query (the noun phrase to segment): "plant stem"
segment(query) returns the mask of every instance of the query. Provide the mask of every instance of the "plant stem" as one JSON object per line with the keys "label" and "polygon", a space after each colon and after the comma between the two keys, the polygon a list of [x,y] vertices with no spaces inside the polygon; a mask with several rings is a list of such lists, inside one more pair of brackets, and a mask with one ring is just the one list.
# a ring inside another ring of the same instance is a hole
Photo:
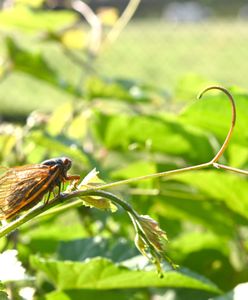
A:
{"label": "plant stem", "polygon": [[134,14],[137,9],[139,4],[140,4],[141,0],[130,0],[126,8],[123,13],[117,21],[111,31],[110,31],[105,39],[102,44],[102,49],[104,49],[109,45],[113,44],[120,34],[122,30],[123,30],[130,20]]}
{"label": "plant stem", "polygon": [[[120,186],[120,185],[132,183],[148,179],[162,177],[182,173],[188,171],[201,169],[212,165],[213,164],[210,162],[207,163],[198,165],[170,171],[152,174],[115,182],[113,183],[93,187],[89,189],[81,191],[75,191],[68,193],[62,193],[47,203],[47,204],[36,207],[28,212],[28,213],[20,217],[7,225],[0,228],[0,238],[3,236],[8,234],[20,226],[25,223],[56,205],[60,204],[70,199],[75,198],[87,196],[99,196],[107,198],[121,206],[128,212],[130,212],[134,217],[138,218],[138,215],[132,208],[128,203],[122,200],[110,193],[101,190],[105,189]],[[77,207],[82,204],[82,200],[77,200],[62,208],[59,208],[56,210],[61,211],[65,209]],[[50,214],[49,212],[45,215]],[[54,213],[53,211],[50,213]]]}
{"label": "plant stem", "polygon": [[222,87],[218,86],[210,86],[202,91],[198,96],[198,99],[200,99],[207,91],[215,89],[219,90],[226,94],[231,104],[232,112],[231,126],[230,127],[227,135],[222,145],[222,146],[218,152],[212,160],[213,163],[217,162],[219,159],[223,154],[229,143],[235,126],[236,120],[236,108],[234,100],[232,96],[229,92],[229,91]]}
{"label": "plant stem", "polygon": [[[83,191],[75,191],[68,193],[62,193],[56,197],[48,203],[34,208],[24,215],[15,220],[8,224],[0,228],[0,238],[8,234],[23,224],[44,212],[50,208],[62,203],[72,198],[75,198],[87,196],[100,196],[108,199],[112,201],[120,206],[125,210],[131,214],[135,218],[139,218],[139,216],[128,203],[112,194],[108,192],[88,189]],[[81,200],[73,202],[72,208],[73,207],[77,206],[79,202],[83,205]]]}
{"label": "plant stem", "polygon": [[[73,191],[69,193],[62,193],[56,197],[48,203],[32,209],[27,214],[20,217],[7,225],[0,228],[0,237],[10,233],[18,227],[40,214],[48,210],[48,209],[64,202],[67,200],[74,198],[88,196],[99,196],[104,197],[123,207],[138,222],[139,216],[132,208],[128,203],[120,199],[114,195],[108,192],[103,191],[104,189],[116,187],[121,185],[134,183],[143,180],[158,178],[162,177],[166,177],[178,174],[189,171],[197,170],[205,168],[212,166],[216,168],[220,168],[242,174],[248,175],[248,172],[227,166],[219,164],[216,162],[223,154],[230,140],[234,126],[235,126],[236,114],[235,104],[233,99],[229,92],[225,89],[220,87],[213,86],[204,90],[200,95],[201,96],[207,91],[212,89],[216,89],[220,90],[226,94],[231,102],[232,106],[232,123],[225,140],[222,146],[218,152],[212,160],[206,163],[200,164],[195,166],[191,166],[179,169],[168,171],[132,178],[98,186],[92,187],[89,189],[81,191]],[[81,200],[78,200],[66,206],[66,208],[70,207],[70,208],[79,206],[82,202]],[[62,211],[65,207],[57,209],[57,211]]]}
{"label": "plant stem", "polygon": [[201,169],[206,168],[212,165],[212,162],[208,162],[206,163],[200,164],[195,166],[191,166],[179,169],[173,170],[157,173],[141,176],[133,178],[131,178],[107,184],[105,184],[95,187],[95,189],[100,190],[116,187],[121,185],[134,183],[140,181],[157,178],[164,177],[165,177],[178,174],[189,171],[197,170]]}
{"label": "plant stem", "polygon": [[98,53],[100,45],[101,45],[102,33],[102,25],[98,17],[97,16],[90,7],[89,5],[88,5],[84,2],[78,0],[74,0],[71,4],[72,8],[83,16],[91,27],[91,33],[89,45],[89,51],[92,55],[96,55]]}
{"label": "plant stem", "polygon": [[245,175],[248,175],[248,171],[236,168],[235,168],[225,165],[217,163],[213,163],[213,166],[218,169],[222,169],[233,172]]}

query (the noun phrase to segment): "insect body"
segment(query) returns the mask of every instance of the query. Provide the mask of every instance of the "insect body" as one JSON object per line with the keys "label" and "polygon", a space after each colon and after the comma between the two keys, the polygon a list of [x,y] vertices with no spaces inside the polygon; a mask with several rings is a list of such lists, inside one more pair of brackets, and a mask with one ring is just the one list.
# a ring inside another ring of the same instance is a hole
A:
{"label": "insect body", "polygon": [[58,195],[61,190],[61,184],[66,181],[79,180],[80,176],[76,175],[71,176],[66,173],[71,167],[72,161],[66,157],[62,157],[60,158],[55,158],[44,161],[40,164],[24,165],[26,166],[15,167],[8,169],[0,178],[0,220],[9,219],[17,215],[22,211],[29,209],[37,204],[43,197],[48,192],[48,200],[50,194],[54,189],[57,186],[59,190]]}

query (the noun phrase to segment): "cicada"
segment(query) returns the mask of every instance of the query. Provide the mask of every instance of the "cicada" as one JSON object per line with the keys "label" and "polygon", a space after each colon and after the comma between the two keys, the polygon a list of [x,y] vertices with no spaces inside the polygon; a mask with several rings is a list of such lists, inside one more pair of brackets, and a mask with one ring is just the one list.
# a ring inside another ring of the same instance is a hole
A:
{"label": "cicada", "polygon": [[55,187],[58,187],[58,194],[60,194],[62,184],[67,181],[79,180],[81,176],[75,175],[68,175],[67,172],[71,167],[72,163],[71,159],[64,157],[57,158],[46,160],[39,164],[33,164],[10,168],[0,177],[0,220],[9,219],[14,217],[22,211],[29,209],[36,205],[42,199],[45,194],[48,194],[47,201],[49,200],[50,193],[54,191]]}

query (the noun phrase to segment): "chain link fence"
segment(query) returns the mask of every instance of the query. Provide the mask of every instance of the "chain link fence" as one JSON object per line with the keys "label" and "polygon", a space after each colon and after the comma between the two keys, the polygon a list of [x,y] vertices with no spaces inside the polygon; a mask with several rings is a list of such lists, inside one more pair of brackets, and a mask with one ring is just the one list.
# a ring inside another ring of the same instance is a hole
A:
{"label": "chain link fence", "polygon": [[[237,85],[248,88],[246,77],[248,70],[248,1],[238,1],[234,3],[230,1],[218,1],[217,5],[209,1],[160,1],[156,0],[150,1],[142,0],[135,16],[121,34],[115,44],[105,51],[99,60],[98,65],[99,72],[103,75],[136,79],[170,89],[176,86],[182,77],[189,73],[204,77],[212,82],[216,82],[226,85]],[[123,9],[123,1],[90,1],[92,7],[96,10],[98,4],[109,6],[122,4],[119,8]]]}

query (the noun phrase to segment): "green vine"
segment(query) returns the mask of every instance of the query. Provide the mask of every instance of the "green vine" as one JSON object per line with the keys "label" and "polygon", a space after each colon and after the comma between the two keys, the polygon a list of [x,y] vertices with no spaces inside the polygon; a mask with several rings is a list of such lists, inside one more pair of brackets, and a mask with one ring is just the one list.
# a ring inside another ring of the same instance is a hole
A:
{"label": "green vine", "polygon": [[[99,203],[105,205],[105,208],[109,208],[105,202],[101,202],[100,199],[106,199],[115,205],[122,207],[129,215],[136,231],[135,243],[140,252],[154,262],[159,273],[162,274],[161,265],[162,260],[165,259],[173,268],[177,267],[166,254],[164,244],[167,238],[165,232],[161,230],[156,222],[148,216],[144,216],[140,215],[133,209],[131,205],[118,197],[112,193],[106,191],[104,190],[144,180],[171,176],[185,172],[207,168],[211,167],[225,170],[237,173],[248,175],[248,171],[242,170],[221,164],[217,162],[223,154],[229,144],[235,124],[236,118],[236,112],[235,103],[233,97],[224,87],[212,86],[204,90],[200,95],[200,97],[206,92],[210,90],[219,90],[225,93],[230,101],[232,109],[232,116],[230,128],[226,137],[220,149],[213,159],[208,162],[197,165],[169,171],[151,174],[110,183],[92,186],[84,182],[84,179],[76,188],[68,187],[73,189],[60,194],[47,203],[34,208],[27,213],[12,221],[6,225],[0,228],[0,237],[7,235],[25,223],[36,217],[60,212],[69,208],[75,208],[84,204],[98,208],[102,208]],[[52,210],[49,209],[62,204],[63,205]],[[70,199],[77,199],[66,204]]]}

